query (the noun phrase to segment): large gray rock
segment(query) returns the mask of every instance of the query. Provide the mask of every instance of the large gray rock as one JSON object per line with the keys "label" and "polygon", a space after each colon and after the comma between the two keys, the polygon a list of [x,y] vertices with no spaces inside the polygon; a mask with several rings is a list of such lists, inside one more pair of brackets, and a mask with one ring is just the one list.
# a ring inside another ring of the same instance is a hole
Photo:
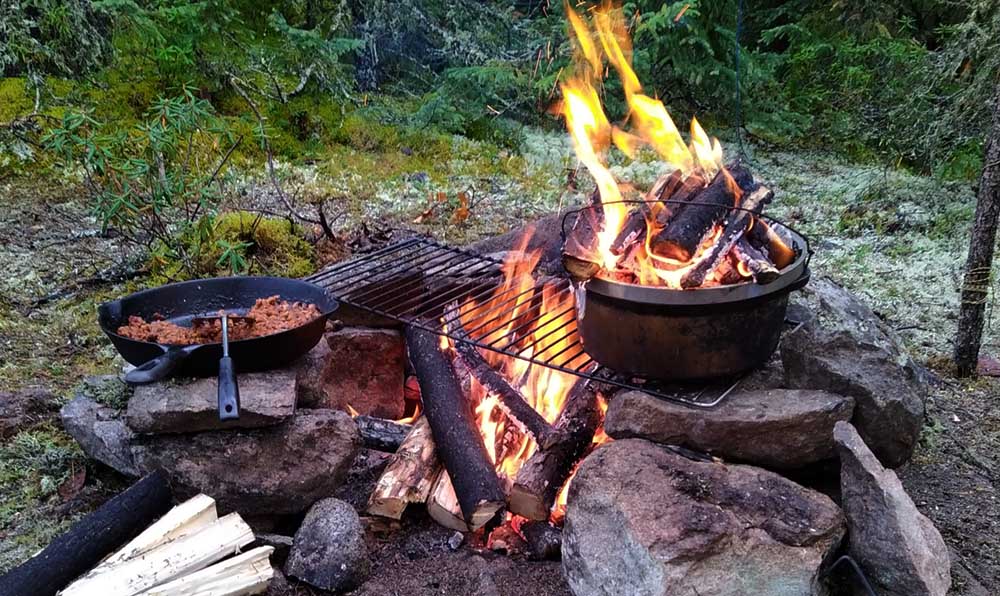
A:
{"label": "large gray rock", "polygon": [[819,277],[794,296],[791,312],[805,320],[800,328],[783,336],[780,347],[787,387],[823,389],[855,398],[856,404],[853,422],[866,442],[885,466],[896,467],[908,460],[917,442],[924,416],[924,389],[916,369],[895,332],[885,324],[858,298],[828,279]]}
{"label": "large gray rock", "polygon": [[181,498],[203,492],[216,499],[221,509],[246,514],[287,514],[303,512],[314,502],[333,494],[348,471],[360,445],[360,439],[353,421],[347,413],[331,410],[300,410],[293,418],[281,425],[259,429],[210,431],[181,435],[145,435],[134,438],[132,450],[139,470],[164,469],[176,494]]}
{"label": "large gray rock", "polygon": [[882,466],[854,427],[847,423],[838,423],[834,434],[841,460],[841,484],[842,502],[849,529],[849,552],[866,572],[867,577],[878,586],[880,594],[899,596],[945,596],[951,584],[950,559],[947,548],[940,534],[929,519],[919,512],[894,472]]}
{"label": "large gray rock", "polygon": [[65,429],[80,445],[86,455],[128,476],[139,477],[141,473],[135,462],[129,444],[134,435],[123,420],[119,411],[102,405],[88,397],[79,394],[60,410],[61,421]]}
{"label": "large gray rock", "polygon": [[272,371],[239,375],[240,415],[238,419],[221,421],[218,414],[218,381],[216,377],[165,381],[136,387],[127,407],[126,420],[131,429],[139,433],[168,433],[191,432],[224,428],[256,428],[278,424],[294,415],[296,402],[296,374],[288,370]]}
{"label": "large gray rock", "polygon": [[792,469],[836,456],[832,434],[835,422],[850,420],[854,407],[854,399],[823,391],[773,389],[768,391],[735,392],[715,409],[693,409],[637,391],[620,394],[611,401],[605,421],[605,431],[614,438],[643,438],[661,443],[685,446],[725,458],[747,462],[775,469]]}
{"label": "large gray rock", "polygon": [[310,509],[295,536],[285,567],[285,574],[325,590],[344,591],[352,589],[363,583],[370,573],[371,565],[364,538],[364,530],[358,515],[352,506],[338,499],[328,498],[318,502]]}
{"label": "large gray rock", "polygon": [[823,561],[839,544],[844,532],[843,515],[828,497],[800,486],[773,473],[754,467],[693,461],[647,441],[628,438],[603,445],[584,461],[570,487],[562,547],[563,571],[574,594],[578,596],[664,596],[678,594],[699,594],[703,596],[741,596],[752,594],[775,596],[804,596],[821,593],[816,576]]}

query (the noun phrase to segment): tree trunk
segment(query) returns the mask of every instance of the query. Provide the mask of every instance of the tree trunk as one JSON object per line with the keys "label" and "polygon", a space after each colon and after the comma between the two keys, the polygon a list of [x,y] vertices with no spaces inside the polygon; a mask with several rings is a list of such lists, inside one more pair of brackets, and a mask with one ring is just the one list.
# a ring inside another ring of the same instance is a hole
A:
{"label": "tree trunk", "polygon": [[984,158],[984,167],[980,180],[977,196],[977,205],[965,270],[954,355],[957,370],[960,377],[975,374],[981,345],[984,322],[984,313],[989,289],[1000,207],[1000,85],[995,93],[992,123]]}

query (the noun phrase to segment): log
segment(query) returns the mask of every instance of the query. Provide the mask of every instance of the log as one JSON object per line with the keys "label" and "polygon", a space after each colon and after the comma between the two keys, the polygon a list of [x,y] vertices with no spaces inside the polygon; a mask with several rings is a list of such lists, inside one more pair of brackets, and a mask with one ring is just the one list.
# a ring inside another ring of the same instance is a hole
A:
{"label": "log", "polygon": [[435,446],[427,418],[423,416],[414,423],[411,430],[385,468],[370,496],[367,511],[371,514],[394,519],[401,519],[403,512],[410,503],[426,502],[441,466],[435,453]]}
{"label": "log", "polygon": [[644,241],[647,228],[647,220],[650,216],[650,208],[643,204],[630,210],[627,216],[626,220],[618,234],[611,244],[610,249],[611,253],[617,256],[621,255],[639,241]]}
{"label": "log", "polygon": [[[693,199],[704,189],[706,182],[701,172],[693,172],[682,180],[671,177],[671,181],[665,185],[660,195],[659,200],[664,202],[664,209],[660,211],[656,219],[658,228],[664,227],[685,204]],[[674,173],[679,175],[679,170]]]}
{"label": "log", "polygon": [[791,264],[797,256],[795,250],[788,246],[785,242],[766,222],[759,218],[755,218],[754,223],[746,236],[749,243],[767,256],[770,261],[780,270]]}
{"label": "log", "polygon": [[164,473],[156,472],[145,477],[132,486],[77,522],[34,557],[0,577],[0,596],[52,596],[72,580],[92,567],[116,548],[120,547],[168,510],[171,504],[171,492]]}
{"label": "log", "polygon": [[600,224],[596,210],[584,210],[579,213],[573,226],[564,242],[562,254],[562,265],[571,278],[580,281],[588,280],[597,274],[602,268],[595,250],[597,243],[597,236]]}
{"label": "log", "polygon": [[551,446],[557,439],[557,434],[552,427],[501,374],[489,365],[476,346],[465,341],[468,337],[462,325],[457,309],[451,306],[447,311],[446,318],[454,328],[452,333],[456,336],[455,350],[462,363],[472,376],[490,393],[498,397],[498,404],[508,418],[518,429],[532,437],[536,443],[544,448]]}
{"label": "log", "polygon": [[136,557],[111,566],[101,573],[83,578],[73,583],[61,592],[59,596],[104,596],[111,594],[118,596],[133,596],[153,587],[201,570],[230,555],[238,553],[241,548],[253,542],[254,538],[252,530],[238,514],[231,513],[210,524],[199,531],[160,545]]}
{"label": "log", "polygon": [[556,422],[556,428],[560,434],[560,441],[547,449],[536,451],[524,464],[518,472],[509,497],[509,510],[531,520],[547,520],[559,491],[571,473],[574,465],[584,453],[591,443],[601,418],[597,394],[586,380],[580,379],[571,388],[562,412]]}
{"label": "log", "polygon": [[682,277],[680,283],[682,288],[692,288],[701,286],[707,277],[725,258],[753,223],[754,218],[773,197],[773,192],[762,186],[745,196],[741,204],[742,209],[730,210],[722,233],[713,246],[703,254],[698,263]]}
{"label": "log", "polygon": [[687,203],[680,207],[665,226],[651,239],[650,248],[656,255],[684,262],[689,261],[695,254],[706,236],[711,233],[714,226],[725,218],[736,203],[733,188],[734,184],[740,188],[751,188],[753,184],[752,175],[744,168],[737,164],[730,166],[728,172],[724,167],[706,187]]}
{"label": "log", "polygon": [[274,572],[269,560],[274,548],[269,546],[261,546],[191,574],[141,592],[140,596],[241,596],[265,593]]}
{"label": "log", "polygon": [[354,419],[365,447],[389,453],[395,453],[412,429],[412,425],[404,424],[381,418],[364,415],[358,415]]}
{"label": "log", "polygon": [[436,479],[426,502],[427,511],[430,517],[441,526],[461,532],[471,531],[477,529],[470,526],[464,519],[459,502],[452,483],[446,469],[441,469]]}
{"label": "log", "polygon": [[538,560],[559,560],[561,556],[561,530],[547,521],[525,521],[519,529],[527,544],[531,558]]}
{"label": "log", "polygon": [[737,242],[733,248],[734,254],[738,260],[744,264],[751,273],[754,280],[757,284],[766,284],[772,282],[780,276],[780,272],[767,258],[764,254],[749,244],[745,238]]}
{"label": "log", "polygon": [[409,356],[420,384],[425,416],[428,420],[438,455],[448,472],[455,489],[464,520],[472,528],[478,528],[486,523],[503,508],[505,501],[496,472],[483,443],[470,402],[462,390],[451,363],[451,355],[441,349],[439,337],[429,332],[412,327],[406,327],[405,335]]}

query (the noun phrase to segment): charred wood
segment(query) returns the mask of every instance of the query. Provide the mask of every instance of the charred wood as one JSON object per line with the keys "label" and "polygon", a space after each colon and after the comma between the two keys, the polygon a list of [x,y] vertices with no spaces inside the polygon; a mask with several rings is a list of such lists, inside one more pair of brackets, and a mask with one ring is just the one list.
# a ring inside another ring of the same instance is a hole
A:
{"label": "charred wood", "polygon": [[358,415],[354,419],[365,447],[389,453],[395,453],[412,429],[411,425],[371,416]]}
{"label": "charred wood", "polygon": [[650,215],[650,209],[646,204],[642,204],[630,210],[626,219],[619,233],[613,241],[610,247],[611,253],[615,255],[622,255],[632,246],[638,242],[645,240],[647,225],[647,221]]}
{"label": "charred wood", "polygon": [[558,492],[571,473],[574,465],[585,452],[592,441],[601,417],[597,394],[586,380],[580,378],[570,390],[564,408],[555,425],[560,434],[560,440],[549,448],[537,450],[524,464],[518,473],[509,498],[509,507],[512,512],[533,520],[544,520],[548,518]]}
{"label": "charred wood", "polygon": [[[707,182],[701,172],[693,172],[684,179],[678,170],[671,175],[671,180],[664,188],[659,200],[663,202],[664,208],[657,216],[657,225],[662,228],[682,209],[686,203],[691,201],[704,189]],[[673,179],[674,173],[678,176],[677,181]]]}
{"label": "charred wood", "polygon": [[780,272],[767,258],[763,253],[748,243],[746,239],[740,239],[733,248],[734,253],[737,259],[746,266],[757,284],[766,284],[775,280],[780,276]]}
{"label": "charred wood", "polygon": [[561,530],[547,521],[527,521],[520,526],[520,532],[527,544],[529,553],[534,560],[559,560],[561,556]]}
{"label": "charred wood", "polygon": [[448,472],[456,493],[464,521],[472,528],[484,525],[504,506],[505,496],[500,487],[499,480],[479,432],[471,404],[462,389],[452,366],[450,355],[441,348],[438,336],[423,330],[407,327],[405,334],[409,355],[420,384],[425,416],[429,423],[438,454]]}
{"label": "charred wood", "polygon": [[765,222],[761,218],[756,218],[752,227],[747,235],[747,239],[751,246],[764,253],[773,264],[780,270],[791,264],[797,256],[795,251]]}

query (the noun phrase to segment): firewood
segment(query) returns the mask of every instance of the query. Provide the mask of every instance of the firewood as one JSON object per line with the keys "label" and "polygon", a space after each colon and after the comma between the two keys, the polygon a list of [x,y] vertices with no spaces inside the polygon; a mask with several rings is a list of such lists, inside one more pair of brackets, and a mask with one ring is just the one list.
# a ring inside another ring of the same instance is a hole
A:
{"label": "firewood", "polygon": [[600,421],[601,416],[596,392],[585,379],[579,379],[571,389],[556,424],[556,428],[560,433],[560,441],[548,448],[537,450],[524,464],[519,471],[509,497],[509,510],[534,521],[548,519],[557,494],[570,474],[574,465],[591,443]]}
{"label": "firewood", "polygon": [[547,521],[527,521],[520,525],[520,532],[527,544],[531,558],[539,560],[559,560],[561,556],[561,545],[562,539],[561,530]]}
{"label": "firewood", "polygon": [[404,424],[381,418],[364,415],[359,415],[354,418],[364,445],[369,448],[390,453],[395,453],[412,429],[412,425]]}
{"label": "firewood", "polygon": [[664,209],[659,212],[656,219],[658,228],[664,227],[677,212],[683,208],[684,204],[692,200],[704,189],[706,182],[701,172],[693,172],[683,179],[679,170],[673,173],[678,175],[676,179],[672,175],[669,183],[665,185],[658,199],[663,202]]}
{"label": "firewood", "polygon": [[441,469],[426,501],[426,505],[429,516],[441,526],[461,532],[465,532],[477,529],[489,521],[489,517],[474,527],[465,521],[453,485],[446,469]]}
{"label": "firewood", "polygon": [[749,244],[745,238],[737,242],[733,249],[738,260],[745,264],[750,271],[754,280],[758,284],[766,284],[772,282],[780,276],[778,269],[768,260],[766,256],[754,247]]}
{"label": "firewood", "polygon": [[640,204],[629,211],[626,220],[618,234],[611,244],[610,249],[611,253],[615,255],[621,255],[636,243],[645,240],[647,225],[647,220],[650,216],[650,208],[645,204]]}
{"label": "firewood", "polygon": [[429,332],[408,326],[405,335],[410,359],[420,384],[425,416],[429,422],[437,452],[453,482],[464,520],[471,528],[477,528],[489,521],[505,505],[505,499],[495,470],[483,443],[470,402],[462,390],[451,363],[451,357],[440,345],[439,337]]}
{"label": "firewood", "polygon": [[465,341],[468,337],[463,327],[456,308],[451,306],[447,311],[446,318],[453,334],[457,338],[455,349],[460,359],[472,376],[488,391],[499,398],[498,404],[510,421],[522,431],[529,435],[543,448],[547,448],[557,440],[557,434],[552,427],[525,399],[523,395],[486,361],[476,346]]}
{"label": "firewood", "polygon": [[722,234],[712,247],[706,251],[697,264],[683,276],[680,283],[683,288],[694,288],[702,285],[708,274],[714,270],[744,235],[752,223],[754,218],[773,197],[773,192],[762,186],[745,196],[741,204],[742,209],[734,209],[729,212]]}
{"label": "firewood", "polygon": [[267,546],[261,546],[196,572],[141,592],[139,596],[241,596],[265,593],[274,574],[269,558],[275,548]]}
{"label": "firewood", "polygon": [[795,251],[765,222],[759,218],[755,218],[754,223],[747,236],[748,243],[766,255],[771,262],[780,270],[791,264],[797,256]]}
{"label": "firewood", "polygon": [[580,281],[584,281],[593,277],[601,270],[602,266],[594,249],[597,245],[597,236],[600,229],[600,214],[595,208],[578,212],[573,226],[565,240],[562,253],[562,265],[571,278]]}
{"label": "firewood", "polygon": [[426,501],[437,475],[440,465],[435,453],[435,446],[427,419],[423,415],[414,424],[410,432],[403,441],[378,480],[369,500],[367,511],[371,514],[400,520],[408,504]]}
{"label": "firewood", "polygon": [[665,226],[651,239],[650,248],[656,255],[685,262],[693,257],[706,236],[711,233],[714,226],[726,217],[736,202],[733,186],[740,188],[752,188],[753,181],[751,173],[736,163],[728,170],[722,169],[708,185],[692,199],[681,207]]}
{"label": "firewood", "polygon": [[138,556],[108,567],[103,573],[82,578],[61,592],[59,596],[105,596],[110,593],[119,596],[133,596],[147,589],[200,570],[238,551],[254,540],[253,532],[238,514],[232,513],[217,520],[199,531],[160,545]]}
{"label": "firewood", "polygon": [[72,580],[89,569],[156,519],[168,511],[171,501],[170,489],[164,474],[157,472],[145,477],[132,486],[80,520],[34,557],[0,577],[0,596],[52,596]]}

